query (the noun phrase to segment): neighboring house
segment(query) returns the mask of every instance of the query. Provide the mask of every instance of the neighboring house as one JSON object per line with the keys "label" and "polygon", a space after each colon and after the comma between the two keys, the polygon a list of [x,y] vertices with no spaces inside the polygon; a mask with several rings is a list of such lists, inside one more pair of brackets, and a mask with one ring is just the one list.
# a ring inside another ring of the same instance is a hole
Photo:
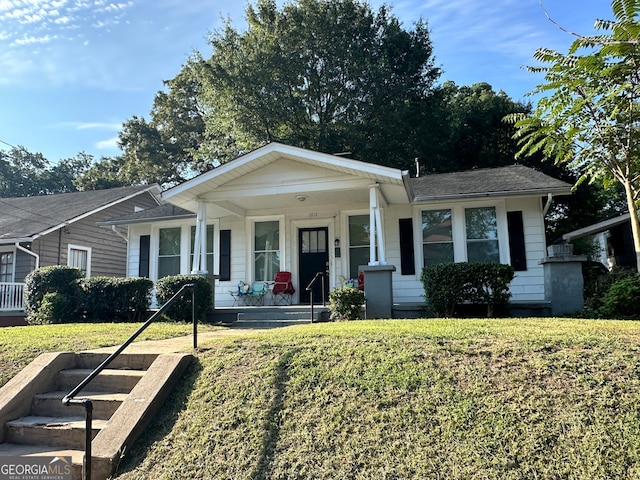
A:
{"label": "neighboring house", "polygon": [[599,261],[609,269],[616,267],[626,267],[636,269],[636,256],[632,233],[629,213],[605,220],[583,228],[564,234],[562,239],[569,243],[581,238],[587,238],[596,244],[600,249]]}
{"label": "neighboring house", "polygon": [[128,276],[149,276],[153,281],[170,274],[215,274],[215,306],[231,306],[234,300],[228,292],[236,290],[239,282],[272,281],[277,271],[291,271],[295,288],[294,303],[309,303],[309,293],[304,288],[317,272],[326,272],[326,292],[339,285],[343,279],[356,279],[361,265],[395,265],[392,277],[394,303],[424,303],[424,293],[420,277],[424,265],[445,261],[490,261],[514,265],[517,275],[510,285],[513,302],[545,302],[544,268],[538,263],[546,254],[544,214],[554,195],[570,195],[572,186],[524,166],[512,166],[410,178],[408,172],[276,143],[271,143],[163,192],[162,199],[177,208],[173,210],[165,206],[106,222],[118,226],[128,225]]}
{"label": "neighboring house", "polygon": [[133,186],[101,190],[16,198],[0,198],[0,312],[19,310],[23,308],[22,300],[23,284],[26,275],[36,268],[53,265],[66,265],[81,268],[87,276],[126,276],[127,248],[126,237],[115,228],[98,227],[97,223],[106,219],[159,205],[160,187],[154,186]]}

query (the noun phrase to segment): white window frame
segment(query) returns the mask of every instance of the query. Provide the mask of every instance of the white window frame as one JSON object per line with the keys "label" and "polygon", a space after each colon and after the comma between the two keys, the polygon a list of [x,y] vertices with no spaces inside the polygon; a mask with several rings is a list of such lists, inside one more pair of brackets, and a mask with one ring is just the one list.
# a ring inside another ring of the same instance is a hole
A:
{"label": "white window frame", "polygon": [[[5,282],[9,283],[13,283],[15,281],[16,267],[17,256],[15,248],[8,248],[8,249],[0,251],[0,256],[7,254],[8,255],[9,254],[13,255],[12,260],[11,274],[11,278],[7,281]],[[1,283],[3,281],[1,280],[0,280]]]}
{"label": "white window frame", "polygon": [[[158,280],[159,237],[159,233],[161,229],[172,228],[181,228],[180,261],[180,275],[187,275],[191,273],[191,228],[196,226],[195,220],[190,222],[183,222],[175,221],[153,224],[150,233],[150,251],[151,263],[149,271],[149,276],[154,282]],[[217,220],[207,221],[207,226],[213,226],[214,240],[213,248],[214,262],[214,272],[207,273],[217,275],[219,274],[219,223]]]}
{"label": "white window frame", "polygon": [[499,258],[501,264],[510,264],[510,253],[508,235],[508,229],[506,209],[506,201],[502,199],[491,201],[481,201],[458,203],[437,203],[417,205],[414,208],[414,251],[418,253],[415,257],[417,272],[422,272],[424,257],[422,238],[422,211],[451,209],[452,215],[452,232],[454,252],[454,263],[468,262],[465,213],[465,209],[472,208],[494,207],[496,212]]}
{"label": "white window frame", "polygon": [[77,268],[81,268],[71,264],[71,254],[72,250],[82,251],[86,252],[87,258],[87,267],[85,273],[85,278],[91,278],[91,273],[92,247],[83,246],[83,245],[72,244],[68,244],[67,255],[67,266]]}
{"label": "white window frame", "polygon": [[262,222],[278,221],[279,229],[279,240],[280,262],[279,271],[289,271],[286,253],[287,238],[285,228],[285,219],[284,215],[273,215],[271,216],[259,216],[247,217],[247,244],[249,248],[247,248],[246,267],[246,273],[248,276],[246,281],[251,283],[255,282],[255,267],[254,263],[255,255],[254,249],[255,245],[255,224]]}
{"label": "white window frame", "polygon": [[[351,240],[349,234],[349,217],[356,216],[370,216],[370,209],[359,209],[357,210],[349,210],[341,212],[343,216],[342,221],[342,231],[344,232],[343,239],[341,242],[341,250],[343,262],[342,269],[345,277],[350,277],[350,269],[351,257],[350,259],[351,250],[350,252]],[[370,231],[370,237],[372,234]]]}

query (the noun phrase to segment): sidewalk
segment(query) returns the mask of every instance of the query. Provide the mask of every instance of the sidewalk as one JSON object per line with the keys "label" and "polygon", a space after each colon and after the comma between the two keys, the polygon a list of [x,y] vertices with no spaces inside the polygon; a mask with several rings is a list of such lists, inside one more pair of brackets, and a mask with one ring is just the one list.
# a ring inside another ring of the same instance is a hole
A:
{"label": "sidewalk", "polygon": [[[193,335],[188,335],[163,340],[143,341],[136,341],[127,347],[122,353],[156,353],[160,354],[184,352],[190,352],[193,348]],[[199,347],[212,340],[222,338],[237,337],[261,331],[265,329],[251,328],[230,328],[213,331],[205,332],[198,332],[197,337]],[[120,345],[89,350],[87,351],[91,352],[112,353],[118,349]]]}

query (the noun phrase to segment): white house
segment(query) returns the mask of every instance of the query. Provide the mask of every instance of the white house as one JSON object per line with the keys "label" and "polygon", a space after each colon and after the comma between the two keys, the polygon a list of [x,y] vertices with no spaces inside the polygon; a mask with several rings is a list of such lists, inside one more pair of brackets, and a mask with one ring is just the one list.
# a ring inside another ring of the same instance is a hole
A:
{"label": "white house", "polygon": [[513,264],[517,274],[511,285],[512,302],[542,302],[546,299],[543,270],[539,262],[546,253],[544,214],[554,195],[570,195],[571,185],[523,166],[512,166],[410,178],[409,172],[276,143],[271,143],[163,192],[162,199],[169,204],[109,222],[128,226],[128,276],[149,276],[153,281],[169,274],[206,273],[215,275],[215,306],[231,306],[234,300],[230,294],[241,280],[248,283],[273,280],[276,271],[290,271],[296,289],[292,303],[309,303],[305,287],[317,272],[326,272],[326,292],[346,279],[356,278],[360,265],[392,265],[396,267],[392,275],[393,299],[395,303],[420,303],[424,301],[420,274],[424,265],[442,261],[489,261]]}

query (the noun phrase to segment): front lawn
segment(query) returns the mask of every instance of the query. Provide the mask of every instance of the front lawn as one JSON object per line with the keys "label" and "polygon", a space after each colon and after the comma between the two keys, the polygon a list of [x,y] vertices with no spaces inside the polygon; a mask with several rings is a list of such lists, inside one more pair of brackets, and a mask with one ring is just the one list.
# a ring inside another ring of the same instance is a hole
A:
{"label": "front lawn", "polygon": [[296,479],[622,479],[640,478],[640,322],[540,319],[468,320],[449,320],[349,322],[292,327],[208,343],[188,375],[140,441],[128,451],[117,479]]}

